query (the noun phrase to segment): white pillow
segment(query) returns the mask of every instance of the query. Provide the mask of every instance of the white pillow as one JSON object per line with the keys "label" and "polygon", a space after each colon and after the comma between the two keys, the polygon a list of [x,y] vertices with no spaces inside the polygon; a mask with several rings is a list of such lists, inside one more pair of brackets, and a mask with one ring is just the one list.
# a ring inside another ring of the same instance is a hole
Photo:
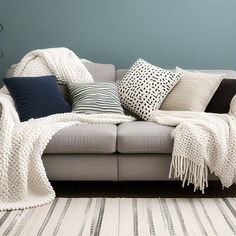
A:
{"label": "white pillow", "polygon": [[179,80],[180,79],[180,75],[161,68],[155,66],[147,62],[142,59],[138,59],[121,80],[118,86],[119,93],[122,105],[126,108],[139,116],[144,120],[148,120],[151,112],[159,108],[166,96]]}
{"label": "white pillow", "polygon": [[197,72],[192,72],[186,71],[176,66],[176,73],[181,73],[182,75],[180,81],[168,95],[162,104],[160,109],[163,110],[189,111],[194,111],[203,112],[206,108],[225,75],[226,74],[212,74]]}

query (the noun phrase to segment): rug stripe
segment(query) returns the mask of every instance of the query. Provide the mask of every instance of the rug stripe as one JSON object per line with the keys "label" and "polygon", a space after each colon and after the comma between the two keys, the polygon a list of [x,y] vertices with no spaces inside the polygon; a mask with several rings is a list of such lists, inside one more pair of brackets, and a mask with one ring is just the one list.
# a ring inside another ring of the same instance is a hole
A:
{"label": "rug stripe", "polygon": [[50,217],[51,217],[57,203],[59,199],[57,198],[56,198],[51,205],[51,207],[50,207],[45,219],[44,220],[44,221],[41,226],[37,234],[37,236],[41,236],[47,224],[50,219]]}
{"label": "rug stripe", "polygon": [[120,231],[121,221],[121,199],[119,199],[119,203],[118,214],[118,235],[120,235]]}
{"label": "rug stripe", "polygon": [[214,200],[216,203],[216,205],[220,211],[222,215],[225,220],[225,221],[228,225],[233,233],[236,235],[235,225],[233,224],[225,211],[222,207],[218,199],[214,199]]}
{"label": "rug stripe", "polygon": [[151,206],[150,201],[147,201],[147,213],[148,219],[147,217],[148,223],[150,236],[156,236],[156,233],[153,221],[153,217],[152,210]]}
{"label": "rug stripe", "polygon": [[236,211],[232,205],[229,201],[228,199],[224,198],[223,200],[225,204],[228,208],[234,217],[235,219],[236,217]]}
{"label": "rug stripe", "polygon": [[[189,199],[177,199],[177,201],[181,210],[184,222],[188,222],[185,225],[186,228],[189,235],[194,235],[194,232],[196,235],[200,235],[200,232],[198,226],[197,226],[195,218],[191,208],[190,203],[188,200]],[[183,232],[182,233],[183,235]]]}
{"label": "rug stripe", "polygon": [[83,221],[80,231],[78,235],[81,236],[83,235],[83,230],[84,232],[86,221],[87,223],[88,213],[91,207],[92,203],[92,199],[88,199],[88,201],[83,215],[84,217],[83,216]]}
{"label": "rug stripe", "polygon": [[235,198],[227,198],[227,199],[232,205],[236,210],[236,202]]}
{"label": "rug stripe", "polygon": [[210,217],[216,230],[219,235],[219,236],[224,235],[232,235],[233,233],[229,226],[225,220],[224,216],[223,215],[219,209],[216,204],[218,204],[213,200],[215,199],[202,199],[203,202]]}
{"label": "rug stripe", "polygon": [[205,215],[210,225],[212,230],[213,230],[216,236],[218,236],[218,234],[214,226],[214,225],[211,220],[208,213],[207,212],[207,211],[202,200],[200,199],[197,200],[199,201]]}
{"label": "rug stripe", "polygon": [[204,223],[202,223],[197,211],[193,200],[191,199],[189,199],[189,201],[193,211],[195,219],[196,219],[198,226],[202,234],[203,235],[207,235],[206,229],[205,228],[203,224]]}
{"label": "rug stripe", "polygon": [[11,211],[8,211],[4,213],[4,214],[0,219],[0,228],[2,226],[8,217],[11,213]]}
{"label": "rug stripe", "polygon": [[34,210],[32,209],[30,209],[22,220],[19,225],[14,234],[14,236],[16,236],[20,235],[20,234],[23,229],[23,228],[27,222],[33,214]]}
{"label": "rug stripe", "polygon": [[22,210],[20,211],[19,211],[13,219],[10,224],[4,232],[3,235],[9,235],[12,230],[16,224],[19,220],[22,215],[23,213],[24,215],[24,211]]}
{"label": "rug stripe", "polygon": [[101,206],[102,200],[98,198],[96,201],[96,203],[95,207],[92,221],[90,231],[90,235],[94,235],[95,231],[95,225],[98,219]]}
{"label": "rug stripe", "polygon": [[176,235],[173,225],[173,221],[172,221],[170,213],[165,199],[160,199],[159,203],[160,203],[162,213],[163,217],[164,218],[166,223],[168,227],[169,234],[172,236],[172,235]]}
{"label": "rug stripe", "polygon": [[67,200],[63,210],[58,222],[54,230],[53,235],[56,235],[58,232],[60,228],[64,218],[66,214],[72,200],[72,198],[71,198],[67,199]]}
{"label": "rug stripe", "polygon": [[182,213],[181,214],[181,210],[178,204],[176,199],[173,199],[175,207],[178,217],[182,230],[184,234],[184,235],[188,235],[188,232],[186,227],[185,224]]}
{"label": "rug stripe", "polygon": [[133,212],[133,234],[136,236],[140,235],[139,234],[138,231],[138,215],[137,204],[137,200],[135,197],[132,202]]}
{"label": "rug stripe", "polygon": [[100,235],[100,231],[103,217],[105,208],[106,201],[107,200],[103,198],[101,202],[101,204],[98,217],[95,229],[94,236],[98,236]]}

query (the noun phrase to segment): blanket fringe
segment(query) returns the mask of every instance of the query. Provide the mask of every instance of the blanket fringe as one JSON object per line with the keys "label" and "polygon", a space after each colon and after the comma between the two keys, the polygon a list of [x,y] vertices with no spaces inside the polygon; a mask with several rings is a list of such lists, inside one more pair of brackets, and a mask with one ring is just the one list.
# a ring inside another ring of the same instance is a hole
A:
{"label": "blanket fringe", "polygon": [[184,187],[186,181],[188,186],[190,183],[194,185],[194,191],[198,190],[197,189],[201,190],[204,195],[204,191],[205,187],[208,187],[208,168],[206,164],[204,162],[200,164],[198,164],[182,156],[172,156],[172,161],[170,167],[169,177],[170,179],[173,175],[174,178],[179,178],[182,182],[182,187]]}

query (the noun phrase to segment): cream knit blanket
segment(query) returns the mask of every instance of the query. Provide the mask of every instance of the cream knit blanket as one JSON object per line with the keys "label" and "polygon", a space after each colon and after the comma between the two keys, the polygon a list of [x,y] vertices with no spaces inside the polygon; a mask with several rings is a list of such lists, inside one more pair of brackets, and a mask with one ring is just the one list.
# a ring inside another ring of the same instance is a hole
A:
{"label": "cream knit blanket", "polygon": [[185,182],[194,184],[194,190],[199,189],[203,192],[205,187],[207,187],[207,183],[208,169],[217,176],[219,177],[223,187],[229,187],[235,182],[236,170],[236,120],[233,115],[223,114],[217,114],[200,112],[174,111],[156,111],[152,113],[150,120],[162,125],[177,126],[171,134],[174,139],[174,145],[170,170],[169,177],[180,178],[183,182],[184,187]]}
{"label": "cream knit blanket", "polygon": [[32,51],[25,55],[20,62],[15,66],[13,74],[15,76],[28,76],[35,77],[33,76],[53,75],[57,77],[59,83],[65,84],[68,82],[78,82],[78,81],[82,83],[87,82],[93,82],[93,78],[84,65],[74,52],[68,49],[69,48],[58,48],[40,49]]}
{"label": "cream knit blanket", "polygon": [[[103,124],[101,123],[117,124],[134,120],[134,118],[129,116],[112,114],[82,115],[70,113],[52,115],[44,118],[36,119],[32,119],[26,122],[20,122],[19,117],[16,111],[13,100],[7,91],[1,88],[0,95],[0,103],[2,107],[2,113],[0,119],[0,210],[13,210],[39,206],[53,201],[55,194],[53,189],[48,179],[41,159],[43,152],[53,135],[61,129],[71,126],[85,124]],[[76,80],[80,82],[84,80],[86,73],[83,68],[81,72],[82,78],[79,73],[74,77],[75,69],[70,75],[69,70],[60,68],[59,64],[59,60],[52,62],[49,67],[49,60],[44,56],[41,57],[39,55],[46,55],[47,52],[41,52],[36,56],[41,58],[37,70],[39,70],[43,60],[52,72],[56,71],[61,82],[74,81]],[[32,56],[30,61],[28,56],[21,61],[16,68],[16,74],[30,76],[34,74],[32,70],[30,75],[25,72],[27,70],[27,64],[34,60]],[[56,52],[52,55],[53,59],[57,58]],[[73,68],[79,68],[79,64]],[[57,64],[58,68],[54,68]],[[26,68],[25,70],[21,68]]]}

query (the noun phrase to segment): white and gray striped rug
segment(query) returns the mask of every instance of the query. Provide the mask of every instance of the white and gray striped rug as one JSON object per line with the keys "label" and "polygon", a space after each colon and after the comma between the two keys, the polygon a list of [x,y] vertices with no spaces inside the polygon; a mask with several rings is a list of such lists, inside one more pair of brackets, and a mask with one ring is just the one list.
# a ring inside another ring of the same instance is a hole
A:
{"label": "white and gray striped rug", "polygon": [[169,235],[188,235],[193,236],[208,235],[212,236],[214,235],[225,236],[236,235],[236,198],[198,198],[193,199],[181,198],[103,198],[58,198],[51,204],[22,211],[14,211],[0,212],[0,235],[10,235],[37,236],[44,235],[49,236],[53,235],[68,236],[81,235],[90,236],[94,235],[119,236],[139,236],[158,235],[162,236]]}

